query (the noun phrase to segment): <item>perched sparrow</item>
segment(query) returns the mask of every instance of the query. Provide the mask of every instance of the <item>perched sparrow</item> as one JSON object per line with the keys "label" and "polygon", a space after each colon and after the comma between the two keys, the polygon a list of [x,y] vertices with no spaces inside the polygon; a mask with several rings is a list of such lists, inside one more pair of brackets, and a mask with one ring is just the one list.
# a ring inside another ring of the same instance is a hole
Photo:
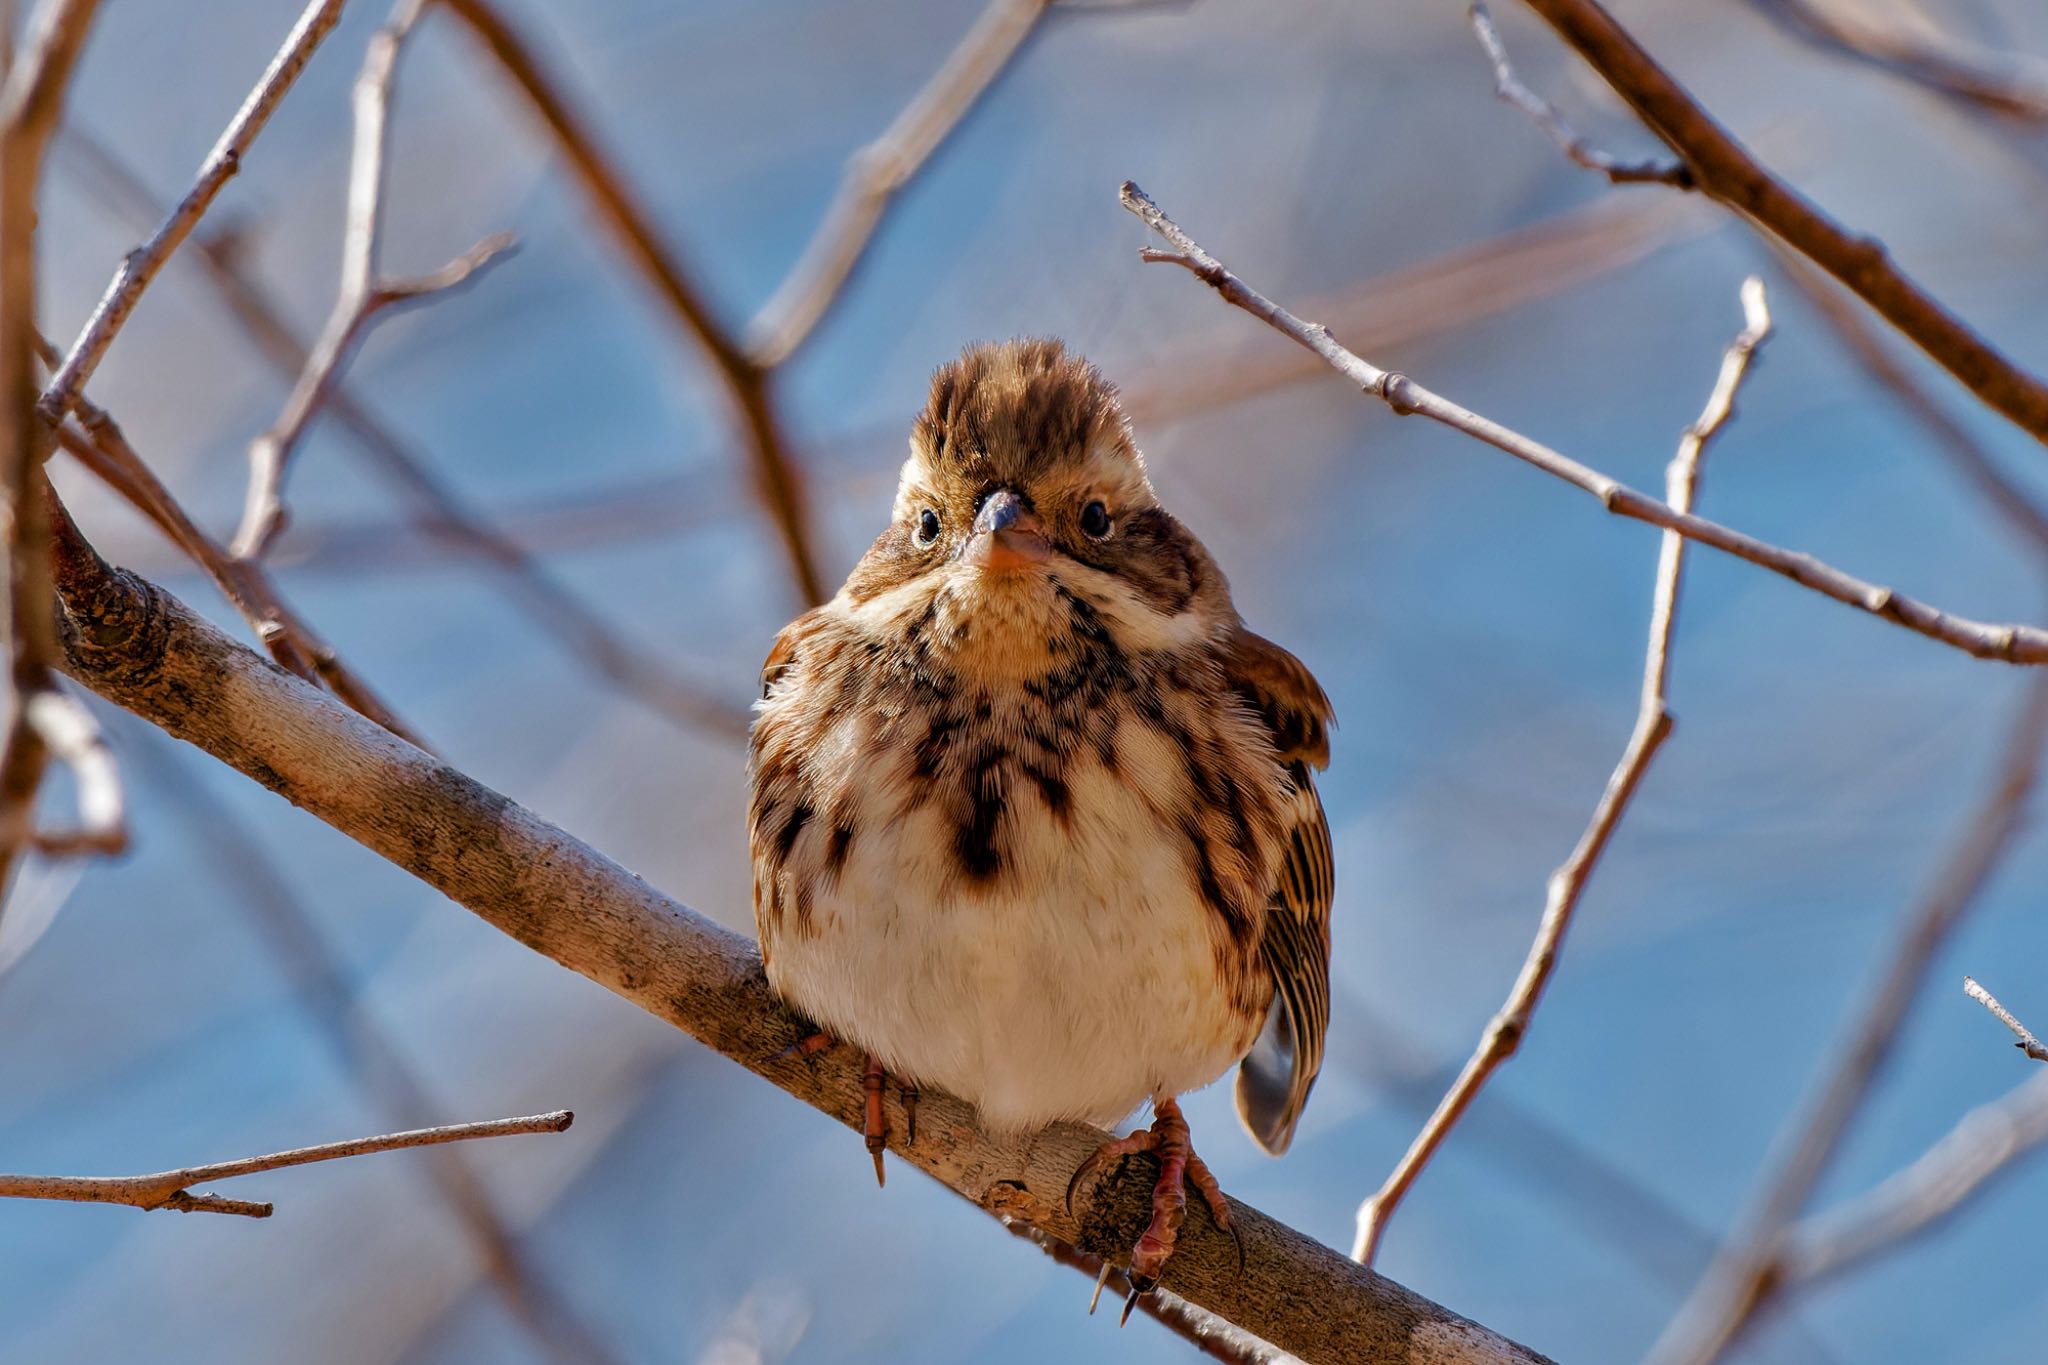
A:
{"label": "perched sparrow", "polygon": [[1276,1156],[1287,1148],[1321,1061],[1328,1011],[1331,839],[1309,769],[1327,763],[1328,700],[1302,663],[1241,624],[1224,577],[1197,539],[1158,504],[1111,385],[1054,340],[973,347],[937,372],[913,433],[890,523],[833,600],[784,628],[768,659],[750,753],[750,833],[757,923],[769,981],[794,1010],[868,1054],[868,1143],[881,1176],[883,1073],[971,1100],[991,1130],[1034,1130],[1058,1119],[1113,1125],[1149,1098],[1156,1122],[1088,1162],[1148,1149],[1161,1159],[1153,1221],[1133,1252],[1133,1283],[1148,1287],[1171,1251],[1192,1183],[1227,1229],[1228,1205],[1191,1145],[1176,1099],[1240,1063],[1236,1107],[1255,1140]]}

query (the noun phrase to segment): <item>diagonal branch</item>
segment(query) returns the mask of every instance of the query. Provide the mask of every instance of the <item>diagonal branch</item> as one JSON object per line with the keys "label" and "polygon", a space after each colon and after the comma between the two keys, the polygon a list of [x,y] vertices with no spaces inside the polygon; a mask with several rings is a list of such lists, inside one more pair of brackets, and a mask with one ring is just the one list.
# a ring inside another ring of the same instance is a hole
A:
{"label": "diagonal branch", "polygon": [[1881,22],[1859,5],[1845,5],[1839,0],[1750,0],[1751,5],[1789,32],[1813,44],[1872,65],[1971,108],[2029,122],[2048,121],[2048,65],[2021,55],[1977,49],[1922,22],[1917,32],[1901,21]]}
{"label": "diagonal branch", "polygon": [[2041,441],[2048,444],[2048,383],[2012,362],[1895,265],[1881,241],[1845,228],[1754,159],[1596,0],[1526,0],[1681,159],[1699,191],[1730,208],[1835,276],[1986,404]]}
{"label": "diagonal branch", "polygon": [[1401,415],[1419,414],[1472,436],[1592,495],[1610,513],[1649,523],[1763,567],[1826,596],[1976,656],[2028,664],[2048,663],[2048,629],[2023,625],[1994,625],[1959,617],[1841,571],[1807,554],[1788,550],[1670,506],[1427,389],[1399,373],[1378,368],[1338,344],[1325,327],[1302,320],[1249,287],[1191,239],[1131,182],[1125,182],[1121,195],[1125,206],[1159,232],[1175,250],[1141,250],[1143,260],[1180,265],[1211,286],[1228,302],[1248,312],[1321,357],[1335,370]]}
{"label": "diagonal branch", "polygon": [[2029,1058],[2038,1061],[2048,1062],[2048,1046],[2044,1046],[2037,1037],[1987,990],[1973,978],[1965,977],[1965,993],[1981,1004],[2015,1035],[2017,1047]]}
{"label": "diagonal branch", "polygon": [[526,100],[562,153],[596,215],[612,233],[631,265],[643,276],[667,310],[688,331],[716,369],[736,412],[753,467],[756,489],[779,532],[795,584],[808,605],[823,601],[828,595],[814,557],[801,476],[772,394],[771,372],[753,361],[715,316],[701,292],[662,240],[621,174],[601,150],[581,115],[573,109],[523,38],[504,20],[490,0],[439,0],[442,8],[461,21]]}
{"label": "diagonal branch", "polygon": [[[857,1129],[864,1106],[857,1065],[840,1048],[807,1060],[782,1055],[789,1041],[807,1031],[772,995],[753,944],[680,905],[530,812],[349,711],[225,637],[158,587],[103,564],[66,518],[59,518],[56,561],[68,671],[91,689],[263,781],[294,803],[452,897],[507,933],[677,1026],[836,1119]],[[1539,1357],[1361,1267],[1246,1205],[1234,1204],[1246,1256],[1242,1266],[1229,1235],[1191,1223],[1164,1277],[1169,1290],[1310,1362],[1438,1361],[1441,1365],[1535,1365]],[[1027,1137],[998,1137],[979,1131],[968,1105],[928,1092],[919,1110],[916,1145],[904,1147],[902,1115],[890,1116],[891,1149],[1001,1219],[1023,1221],[1088,1253],[1123,1257],[1149,1215],[1152,1174],[1140,1161],[1101,1183],[1069,1212],[1062,1195],[1074,1170],[1103,1140],[1100,1131],[1066,1123]]]}
{"label": "diagonal branch", "polygon": [[935,75],[879,137],[854,154],[823,220],[793,268],[748,328],[746,350],[755,365],[765,369],[784,363],[800,348],[832,306],[861,261],[891,199],[907,185],[1024,46],[1048,8],[1048,0],[993,0]]}
{"label": "diagonal branch", "polygon": [[1933,959],[2000,864],[2025,823],[2048,735],[2048,675],[2031,683],[2010,733],[1997,750],[2003,759],[1991,785],[1965,823],[1924,898],[1901,927],[1882,977],[1845,1033],[1844,1049],[1796,1128],[1781,1144],[1782,1160],[1757,1191],[1754,1204],[1650,1353],[1654,1365],[1706,1365],[1719,1358],[1783,1287],[1784,1238],[1827,1169],[1890,1052]]}
{"label": "diagonal branch", "polygon": [[310,0],[276,55],[203,162],[194,184],[153,234],[125,258],[55,375],[44,388],[37,407],[46,421],[54,425],[70,412],[72,405],[155,276],[200,220],[227,181],[232,178],[273,112],[308,63],[314,51],[338,22],[344,0]]}
{"label": "diagonal branch", "polygon": [[293,452],[348,357],[372,322],[385,311],[454,289],[471,280],[514,245],[511,233],[491,235],[436,271],[410,279],[387,279],[378,268],[391,93],[400,51],[429,0],[399,0],[386,24],[371,38],[353,93],[355,130],[348,190],[340,283],[335,304],[275,424],[252,443],[249,453],[251,471],[243,520],[232,545],[237,559],[261,560],[283,528],[287,515],[281,491]]}
{"label": "diagonal branch", "polygon": [[566,1110],[546,1114],[438,1127],[342,1141],[259,1156],[143,1175],[120,1177],[37,1176],[0,1174],[0,1197],[120,1204],[145,1210],[168,1209],[183,1212],[206,1212],[264,1218],[274,1212],[271,1204],[191,1192],[190,1186],[312,1163],[467,1140],[568,1130],[574,1115]]}
{"label": "diagonal branch", "polygon": [[[1551,875],[1539,927],[1506,1002],[1489,1023],[1477,1047],[1391,1174],[1359,1208],[1353,1258],[1368,1267],[1373,1263],[1387,1224],[1424,1168],[1497,1068],[1517,1052],[1555,968],[1566,934],[1592,872],[1673,723],[1667,705],[1669,661],[1686,541],[1675,531],[1664,532],[1655,576],[1640,705],[1632,733],[1584,832],[1566,861]],[[1699,465],[1707,444],[1732,416],[1736,394],[1756,353],[1770,333],[1771,323],[1762,281],[1751,276],[1740,291],[1746,324],[1727,348],[1716,383],[1698,420],[1687,429],[1667,470],[1667,501],[1678,512],[1689,512],[1696,494]]]}

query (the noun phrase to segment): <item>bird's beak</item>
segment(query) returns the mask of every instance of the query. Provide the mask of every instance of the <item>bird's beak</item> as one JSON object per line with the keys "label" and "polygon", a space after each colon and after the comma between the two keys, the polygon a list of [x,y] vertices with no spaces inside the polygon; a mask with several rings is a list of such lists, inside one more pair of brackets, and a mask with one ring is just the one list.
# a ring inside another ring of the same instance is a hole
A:
{"label": "bird's beak", "polygon": [[962,559],[985,572],[1014,572],[1035,566],[1048,558],[1052,551],[1040,524],[1024,498],[1014,490],[1000,489],[990,495],[982,505],[962,551]]}

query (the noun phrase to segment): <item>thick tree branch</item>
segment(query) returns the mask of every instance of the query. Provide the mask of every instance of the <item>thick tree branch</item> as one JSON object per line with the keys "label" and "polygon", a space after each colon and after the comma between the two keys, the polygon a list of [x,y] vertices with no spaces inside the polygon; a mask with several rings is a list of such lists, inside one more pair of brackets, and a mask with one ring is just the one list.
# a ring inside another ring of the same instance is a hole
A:
{"label": "thick tree branch", "polygon": [[1340,345],[1323,325],[1302,320],[1249,287],[1191,239],[1130,181],[1122,189],[1123,203],[1170,242],[1174,251],[1143,250],[1141,259],[1183,266],[1226,299],[1322,357],[1332,368],[1399,414],[1420,414],[1472,436],[1592,495],[1611,513],[1651,524],[1761,566],[1822,594],[1979,657],[2029,664],[2048,662],[2048,631],[2036,626],[1988,624],[1959,617],[1848,574],[1806,554],[1784,549],[1670,506],[1427,389],[1399,373],[1378,368]]}
{"label": "thick tree branch", "polygon": [[[1359,1209],[1353,1258],[1371,1266],[1389,1221],[1423,1169],[1497,1069],[1518,1051],[1555,968],[1571,921],[1597,863],[1673,723],[1667,704],[1669,661],[1686,540],[1673,530],[1662,536],[1652,595],[1649,634],[1638,713],[1629,739],[1576,846],[1549,879],[1543,913],[1523,965],[1501,1010],[1491,1019],[1476,1048],[1393,1171]],[[1696,493],[1699,464],[1707,444],[1732,415],[1736,394],[1753,358],[1770,333],[1771,323],[1762,282],[1751,276],[1740,291],[1746,324],[1726,350],[1717,380],[1699,418],[1687,429],[1667,470],[1667,501],[1679,513],[1690,511]]]}
{"label": "thick tree branch", "polygon": [[[852,1128],[860,1124],[859,1066],[840,1049],[805,1060],[778,1055],[806,1029],[772,995],[752,943],[676,903],[545,821],[353,713],[222,635],[158,587],[103,564],[67,520],[59,518],[56,562],[68,670],[89,688],[215,755],[463,904],[505,932],[661,1017]],[[1192,1221],[1164,1277],[1168,1289],[1305,1360],[1336,1362],[1536,1362],[1539,1357],[1421,1298],[1244,1205],[1233,1206],[1247,1257],[1242,1271],[1230,1237]],[[994,1138],[977,1130],[970,1107],[928,1091],[919,1112],[917,1146],[904,1148],[900,1114],[889,1122],[891,1150],[999,1217],[1024,1221],[1091,1254],[1123,1257],[1149,1214],[1150,1163],[1135,1161],[1104,1180],[1069,1214],[1062,1198],[1072,1172],[1103,1140],[1099,1130],[1062,1124],[1025,1138]]]}
{"label": "thick tree branch", "polygon": [[1783,1288],[1786,1235],[1825,1173],[1892,1048],[1933,959],[2003,859],[2025,823],[2048,734],[2048,675],[2033,680],[2011,730],[1998,750],[2002,763],[1977,808],[1969,814],[1927,894],[1902,926],[1882,976],[1847,1030],[1837,1062],[1782,1149],[1786,1155],[1765,1181],[1724,1248],[1660,1338],[1648,1359],[1655,1365],[1706,1365],[1719,1358]]}
{"label": "thick tree branch", "polygon": [[574,1119],[567,1110],[540,1115],[469,1123],[354,1139],[259,1156],[144,1175],[121,1177],[36,1176],[0,1174],[0,1197],[120,1204],[145,1210],[168,1209],[183,1212],[208,1212],[261,1218],[271,1216],[273,1205],[190,1191],[190,1186],[301,1165],[403,1149],[482,1138],[565,1131]]}
{"label": "thick tree branch", "polygon": [[52,426],[68,414],[76,395],[82,390],[152,280],[200,220],[227,181],[239,170],[241,161],[318,46],[339,20],[344,0],[311,0],[273,59],[202,164],[194,184],[148,240],[128,254],[55,374],[41,392],[39,411]]}
{"label": "thick tree branch", "polygon": [[821,602],[828,594],[814,557],[801,477],[774,401],[770,371],[755,362],[715,316],[696,283],[688,277],[675,254],[666,247],[624,179],[527,44],[488,0],[440,0],[441,7],[460,20],[523,96],[564,155],[570,170],[596,213],[669,312],[689,332],[716,368],[736,409],[753,466],[757,489],[781,536],[796,585],[807,604]]}
{"label": "thick tree branch", "polygon": [[1683,161],[1699,191],[1733,209],[1836,277],[1987,404],[2042,442],[2048,443],[2048,383],[2013,363],[1891,262],[1883,242],[1845,228],[1754,159],[1596,0],[1526,0]]}

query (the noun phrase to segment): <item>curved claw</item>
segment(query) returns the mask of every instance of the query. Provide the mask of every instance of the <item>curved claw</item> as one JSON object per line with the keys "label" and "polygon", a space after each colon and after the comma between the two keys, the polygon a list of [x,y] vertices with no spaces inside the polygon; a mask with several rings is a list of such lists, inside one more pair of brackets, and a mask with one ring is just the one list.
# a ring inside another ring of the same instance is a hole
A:
{"label": "curved claw", "polygon": [[1157,1280],[1151,1277],[1134,1274],[1130,1276],[1130,1289],[1119,1318],[1119,1327],[1126,1325],[1141,1296],[1156,1288]]}

